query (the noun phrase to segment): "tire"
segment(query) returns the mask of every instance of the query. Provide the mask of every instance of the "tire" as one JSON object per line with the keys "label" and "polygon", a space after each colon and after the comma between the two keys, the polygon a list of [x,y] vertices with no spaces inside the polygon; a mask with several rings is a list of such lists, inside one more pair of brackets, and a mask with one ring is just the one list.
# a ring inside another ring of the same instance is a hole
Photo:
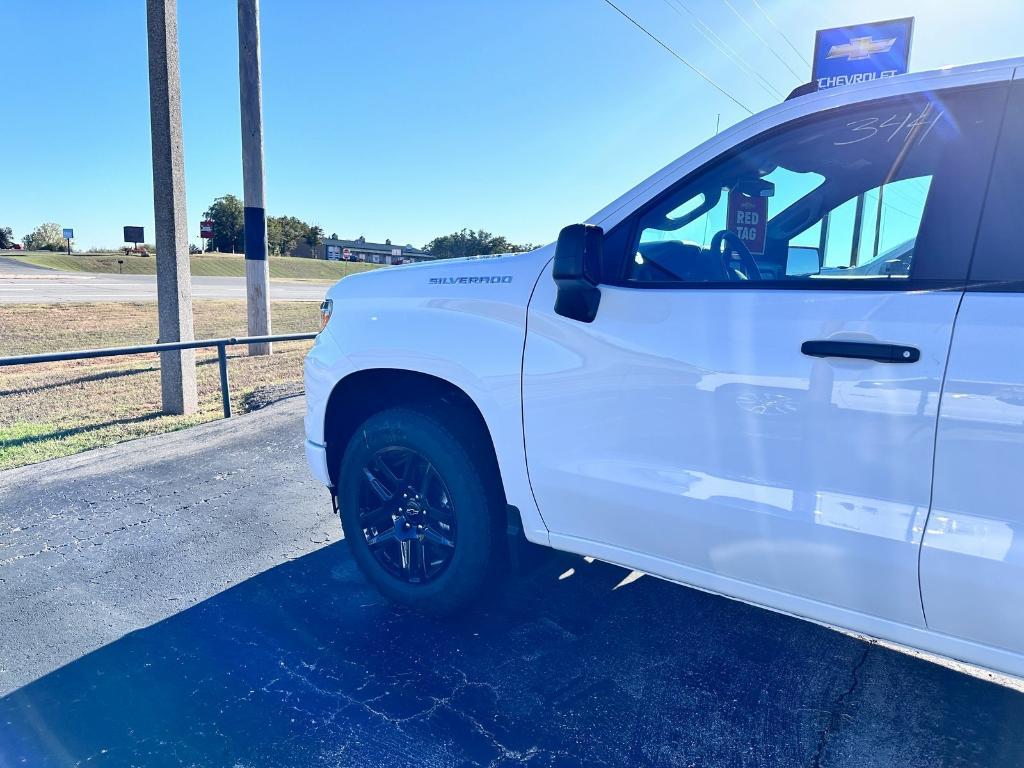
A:
{"label": "tire", "polygon": [[355,432],[341,459],[338,496],[342,526],[353,558],[366,577],[388,600],[434,616],[450,615],[474,603],[491,580],[502,555],[501,536],[504,529],[504,509],[499,480],[477,456],[481,454],[470,430],[453,430],[430,415],[411,408],[391,408],[369,417]]}

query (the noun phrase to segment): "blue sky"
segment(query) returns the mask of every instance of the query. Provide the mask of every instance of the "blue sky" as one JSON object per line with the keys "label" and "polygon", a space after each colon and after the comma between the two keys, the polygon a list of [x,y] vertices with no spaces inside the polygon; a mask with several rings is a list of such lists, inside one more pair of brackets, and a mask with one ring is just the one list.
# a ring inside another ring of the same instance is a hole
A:
{"label": "blue sky", "polygon": [[[269,213],[296,215],[339,235],[422,245],[432,237],[465,227],[483,228],[521,242],[550,242],[562,226],[585,218],[631,186],[713,133],[719,113],[723,128],[746,115],[599,0],[262,0],[266,192]],[[12,226],[18,239],[43,220],[75,228],[76,247],[119,246],[123,224],[142,224],[153,238],[144,0],[0,0],[0,170],[0,226]],[[231,0],[178,0],[189,236],[198,243],[198,219],[215,196],[241,192],[235,3]],[[1016,0],[861,0],[857,4],[821,0],[759,0],[760,4],[809,60],[816,28],[909,15],[917,16],[912,70],[1023,54],[1024,4]],[[799,82],[786,65],[809,80],[806,66],[749,0],[681,0],[777,89],[786,93]],[[616,0],[617,4],[756,111],[777,101],[758,81],[715,50],[671,0]],[[755,27],[767,46],[737,16]]]}

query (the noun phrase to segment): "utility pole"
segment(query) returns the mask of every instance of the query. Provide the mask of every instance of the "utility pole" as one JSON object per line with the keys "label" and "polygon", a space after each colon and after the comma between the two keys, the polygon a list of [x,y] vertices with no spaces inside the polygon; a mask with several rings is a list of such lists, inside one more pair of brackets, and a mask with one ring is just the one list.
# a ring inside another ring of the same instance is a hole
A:
{"label": "utility pole", "polygon": [[864,210],[865,206],[865,194],[861,193],[856,198],[856,204],[854,217],[853,234],[851,245],[850,267],[854,267],[858,265],[860,248],[862,236]]}
{"label": "utility pole", "polygon": [[[238,0],[238,38],[244,204],[244,221],[248,332],[252,336],[271,335],[269,291],[269,266],[267,260],[267,234],[264,195],[263,144],[261,85],[261,60],[259,34],[259,0]],[[249,344],[249,355],[263,355],[272,353],[271,343]]]}
{"label": "utility pole", "polygon": [[885,186],[884,183],[879,187],[877,200],[873,252],[873,256],[877,256],[879,252],[884,201],[884,190]]}
{"label": "utility pole", "polygon": [[[191,280],[188,250],[181,113],[177,21],[177,0],[147,0],[147,15],[152,161],[153,170],[159,340],[163,342],[194,341]],[[165,413],[190,414],[197,410],[195,350],[160,352],[162,407]]]}

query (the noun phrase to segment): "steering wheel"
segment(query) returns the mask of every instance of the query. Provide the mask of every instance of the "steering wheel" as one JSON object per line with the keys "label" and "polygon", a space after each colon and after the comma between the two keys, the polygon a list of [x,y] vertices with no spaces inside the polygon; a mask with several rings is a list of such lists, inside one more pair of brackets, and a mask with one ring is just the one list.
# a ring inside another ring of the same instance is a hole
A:
{"label": "steering wheel", "polygon": [[[709,249],[712,254],[717,254],[730,280],[761,280],[762,276],[756,263],[744,242],[734,233],[728,230],[723,230],[716,233],[712,239]],[[738,253],[743,268],[742,272],[730,265],[732,249]],[[727,243],[729,247],[723,251],[722,247],[723,243]]]}

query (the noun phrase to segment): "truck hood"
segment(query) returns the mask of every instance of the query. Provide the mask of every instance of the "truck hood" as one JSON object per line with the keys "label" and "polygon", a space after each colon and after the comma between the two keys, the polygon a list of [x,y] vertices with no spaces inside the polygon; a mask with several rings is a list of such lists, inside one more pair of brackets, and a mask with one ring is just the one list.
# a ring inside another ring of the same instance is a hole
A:
{"label": "truck hood", "polygon": [[491,294],[497,290],[506,295],[529,296],[541,272],[553,256],[554,243],[529,252],[468,257],[387,267],[353,274],[345,277],[328,290],[327,297],[336,300],[344,300],[348,298],[381,296],[389,298],[462,295],[468,297],[479,296],[481,291]]}

